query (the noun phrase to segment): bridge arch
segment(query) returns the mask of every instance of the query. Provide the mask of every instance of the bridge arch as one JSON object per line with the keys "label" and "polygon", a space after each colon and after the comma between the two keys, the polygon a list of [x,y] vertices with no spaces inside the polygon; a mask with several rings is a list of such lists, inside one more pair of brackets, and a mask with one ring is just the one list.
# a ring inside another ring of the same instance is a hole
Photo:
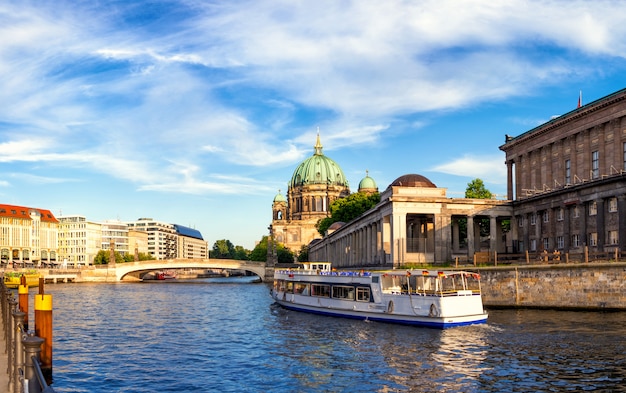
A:
{"label": "bridge arch", "polygon": [[262,282],[266,280],[266,265],[262,262],[256,262],[225,259],[169,259],[167,260],[155,260],[121,263],[115,264],[115,273],[117,281],[122,281],[125,276],[132,273],[145,271],[171,269],[222,269],[243,270],[251,272],[259,276]]}

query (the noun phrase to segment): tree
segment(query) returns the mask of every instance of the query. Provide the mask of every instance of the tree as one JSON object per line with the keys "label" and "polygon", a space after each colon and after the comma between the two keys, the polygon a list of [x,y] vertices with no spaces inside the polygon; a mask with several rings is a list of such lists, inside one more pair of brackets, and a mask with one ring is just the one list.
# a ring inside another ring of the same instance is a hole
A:
{"label": "tree", "polygon": [[[93,265],[107,264],[109,263],[110,255],[110,250],[99,250],[94,258]],[[121,263],[125,262],[124,257],[120,252],[114,251],[115,255],[116,263]]]}
{"label": "tree", "polygon": [[307,262],[308,260],[308,246],[306,245],[302,245],[299,252],[297,256],[297,260],[300,262]]}
{"label": "tree", "polygon": [[[256,261],[267,262],[267,244],[268,236],[263,236],[261,240],[250,253],[249,257],[251,261]],[[294,263],[294,254],[287,248],[281,243],[276,243],[276,250],[278,263]]]}
{"label": "tree", "polygon": [[465,194],[465,198],[482,199],[492,199],[493,195],[485,186],[483,180],[477,178],[468,183]]}
{"label": "tree", "polygon": [[[477,178],[468,183],[465,195],[466,198],[481,199],[491,199],[493,195],[485,186],[483,180]],[[481,219],[478,223],[480,230],[480,236],[489,236],[489,219]],[[505,233],[510,230],[510,220],[502,220],[501,225],[502,231]],[[461,230],[466,233],[466,228],[461,227]]]}
{"label": "tree", "polygon": [[241,246],[235,246],[234,250],[234,254],[233,256],[235,260],[248,260],[250,251]]}
{"label": "tree", "polygon": [[348,222],[358,217],[368,210],[370,209],[380,202],[380,193],[368,193],[358,192],[352,194],[345,198],[340,198],[334,201],[330,206],[330,217],[327,217],[318,221],[316,227],[319,233],[324,236],[328,228],[331,225],[336,222]]}
{"label": "tree", "polygon": [[214,243],[213,248],[210,254],[210,258],[225,259],[234,259],[235,253],[235,247],[229,240],[223,239],[222,240],[218,240]]}
{"label": "tree", "polygon": [[[138,260],[140,261],[151,260],[155,259],[151,254],[147,253],[138,253]],[[123,257],[124,262],[133,262],[135,259],[134,254],[125,254]]]}

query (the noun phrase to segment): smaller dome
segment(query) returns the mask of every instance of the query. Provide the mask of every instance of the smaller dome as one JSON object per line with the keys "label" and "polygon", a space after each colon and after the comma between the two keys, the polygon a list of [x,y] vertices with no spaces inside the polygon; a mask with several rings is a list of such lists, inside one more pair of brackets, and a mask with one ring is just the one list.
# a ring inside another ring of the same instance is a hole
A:
{"label": "smaller dome", "polygon": [[280,189],[278,193],[276,196],[275,196],[273,201],[274,203],[279,202],[287,202],[285,197],[281,194]]}
{"label": "smaller dome", "polygon": [[367,171],[366,173],[366,177],[363,178],[360,182],[358,188],[359,191],[364,190],[378,189],[376,183],[373,178],[372,179],[369,175]]}
{"label": "smaller dome", "polygon": [[436,185],[424,176],[416,174],[408,174],[401,176],[392,182],[390,186],[411,187],[436,188]]}
{"label": "smaller dome", "polygon": [[339,222],[335,222],[328,227],[328,230],[334,230],[332,231],[339,229],[345,225],[345,222],[337,221]]}

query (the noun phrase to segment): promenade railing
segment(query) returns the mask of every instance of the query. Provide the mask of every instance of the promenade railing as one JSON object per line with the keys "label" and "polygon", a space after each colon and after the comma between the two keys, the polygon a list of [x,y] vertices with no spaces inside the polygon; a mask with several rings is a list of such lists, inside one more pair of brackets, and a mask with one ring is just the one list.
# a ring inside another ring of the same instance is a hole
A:
{"label": "promenade railing", "polygon": [[546,250],[540,251],[527,251],[520,253],[477,252],[471,257],[459,257],[455,258],[456,265],[492,266],[505,265],[531,265],[554,264],[588,263],[599,262],[626,262],[626,255],[620,250],[616,248],[604,251],[590,251],[589,247],[585,246],[580,250],[568,252],[563,252],[558,250],[550,251]]}
{"label": "promenade railing", "polygon": [[25,328],[25,318],[26,314],[19,309],[18,302],[2,280],[0,284],[0,304],[2,316],[2,324],[5,340],[5,352],[7,356],[7,371],[9,379],[6,392],[17,393],[23,392],[32,393],[54,393],[54,389],[50,387],[41,369],[40,356],[45,339],[36,336]]}

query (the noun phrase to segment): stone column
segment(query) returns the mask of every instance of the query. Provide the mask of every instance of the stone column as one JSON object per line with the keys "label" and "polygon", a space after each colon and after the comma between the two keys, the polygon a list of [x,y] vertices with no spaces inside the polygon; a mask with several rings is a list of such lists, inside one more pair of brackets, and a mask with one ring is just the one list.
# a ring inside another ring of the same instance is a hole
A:
{"label": "stone column", "polygon": [[618,246],[620,250],[626,250],[626,214],[623,213],[626,212],[626,195],[622,194],[617,196],[618,210],[620,213],[618,219]]}
{"label": "stone column", "polygon": [[563,231],[562,231],[564,238],[564,252],[569,252],[571,245],[571,233],[572,233],[570,225],[571,225],[570,215],[572,214],[571,209],[567,206],[564,207],[563,226]]}
{"label": "stone column", "polygon": [[498,251],[497,249],[498,239],[497,232],[498,234],[497,227],[497,220],[495,216],[490,216],[490,252],[494,253],[492,252]]}
{"label": "stone column", "polygon": [[604,251],[605,241],[605,216],[604,199],[598,199],[596,202],[597,209],[596,220],[597,242],[597,247],[598,251]]}
{"label": "stone column", "polygon": [[474,220],[473,216],[467,216],[467,240],[468,252],[468,256],[470,259],[473,258],[475,251],[475,243],[474,224]]}
{"label": "stone column", "polygon": [[459,251],[459,240],[460,235],[459,230],[458,218],[451,220],[452,232],[452,252],[454,253],[458,253]]}
{"label": "stone column", "polygon": [[508,200],[512,200],[514,199],[513,190],[513,164],[514,164],[513,160],[508,160],[506,164],[507,166],[507,198]]}

